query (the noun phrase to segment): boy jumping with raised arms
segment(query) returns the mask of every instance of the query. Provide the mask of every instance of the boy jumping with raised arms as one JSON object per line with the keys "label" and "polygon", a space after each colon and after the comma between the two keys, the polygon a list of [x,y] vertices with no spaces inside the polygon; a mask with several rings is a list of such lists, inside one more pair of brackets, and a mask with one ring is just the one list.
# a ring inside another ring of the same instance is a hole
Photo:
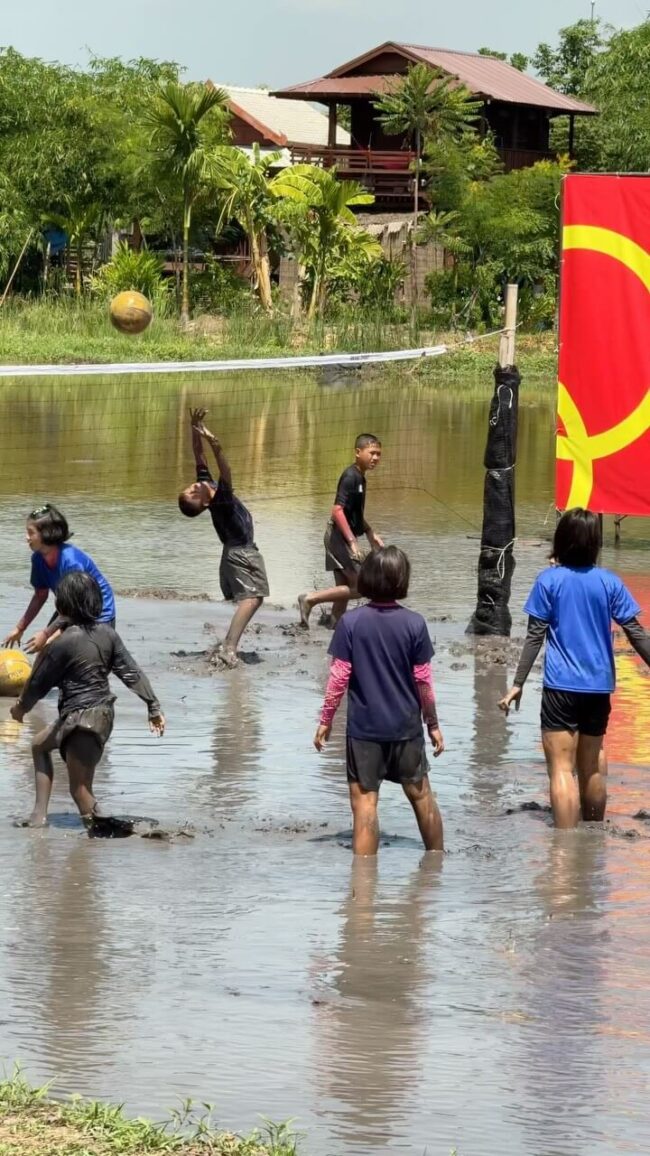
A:
{"label": "boy jumping with raised arms", "polygon": [[[182,491],[178,499],[180,511],[187,517],[194,517],[209,509],[215,530],[224,547],[220,565],[220,584],[224,599],[235,601],[236,607],[226,638],[220,647],[220,657],[227,666],[236,666],[238,644],[246,627],[270,592],[263,557],[254,542],[254,526],[251,514],[233,490],[231,469],[218,438],[207,429],[203,422],[208,411],[202,408],[190,410],[193,450],[198,480]],[[203,440],[208,442],[214,455],[219,473],[218,484],[212,479],[203,448]]]}
{"label": "boy jumping with raised arms", "polygon": [[332,602],[332,615],[335,624],[344,612],[349,601],[357,597],[357,577],[363,558],[358,539],[365,534],[372,549],[383,549],[383,541],[374,532],[365,519],[366,474],[376,468],[380,461],[382,450],[381,442],[374,434],[363,433],[355,440],[355,462],[345,470],[339,479],[334,503],[324,538],[326,557],[326,570],[333,571],[338,585],[319,591],[300,595],[298,599],[301,626],[308,628],[310,614],[315,605]]}

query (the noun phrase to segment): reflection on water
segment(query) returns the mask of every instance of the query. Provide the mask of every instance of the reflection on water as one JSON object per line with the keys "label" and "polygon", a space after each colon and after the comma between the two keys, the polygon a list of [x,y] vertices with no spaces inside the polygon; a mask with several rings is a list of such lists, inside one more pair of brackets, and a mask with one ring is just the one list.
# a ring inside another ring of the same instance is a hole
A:
{"label": "reflection on water", "polygon": [[[387,839],[377,864],[351,863],[342,718],[320,759],[310,745],[326,673],[327,632],[315,626],[308,636],[286,633],[292,615],[265,608],[244,644],[251,664],[209,679],[171,655],[203,648],[222,630],[229,611],[218,604],[119,598],[119,629],[159,692],[169,721],[164,743],[150,738],[142,704],[119,687],[116,729],[98,774],[97,793],[108,809],[196,825],[197,839],[184,845],[89,841],[64,817],[72,811],[61,761],[56,761],[52,829],[31,833],[12,829],[8,819],[31,805],[30,736],[54,714],[50,699],[20,728],[0,699],[0,862],[5,914],[0,924],[0,1052],[7,1065],[19,1057],[34,1080],[56,1077],[58,1089],[124,1100],[130,1110],[158,1116],[184,1096],[214,1103],[222,1125],[245,1130],[268,1118],[297,1117],[313,1156],[367,1156],[369,1152],[447,1153],[455,1146],[463,1156],[606,1156],[647,1151],[650,996],[650,824],[637,823],[638,840],[591,830],[554,836],[544,815],[518,812],[521,801],[547,798],[546,776],[539,746],[539,670],[532,677],[519,714],[505,720],[495,708],[513,671],[468,648],[464,629],[474,607],[487,397],[431,391],[405,371],[334,388],[300,377],[68,382],[7,382],[0,393],[1,628],[12,626],[27,601],[29,557],[23,540],[23,515],[37,500],[57,500],[70,517],[78,544],[91,552],[118,588],[169,587],[218,595],[218,547],[210,523],[182,519],[174,495],[191,472],[187,406],[204,401],[231,457],[237,488],[251,505],[275,603],[291,607],[299,590],[323,579],[322,534],[338,471],[350,460],[354,436],[367,428],[385,442],[383,466],[369,481],[368,516],[385,537],[407,547],[415,567],[410,603],[427,615],[437,646],[437,696],[448,750],[430,769],[445,821],[448,855],[422,858],[410,809],[398,789],[381,792],[381,823]],[[519,520],[513,607],[516,634],[523,631],[522,601],[545,558],[552,498],[552,401],[527,397],[523,391],[517,480]],[[650,808],[648,682],[639,660],[616,638],[619,685],[609,738],[610,804],[616,827],[630,832],[634,812]],[[646,610],[650,605],[646,525],[629,521],[621,552],[605,551]]]}

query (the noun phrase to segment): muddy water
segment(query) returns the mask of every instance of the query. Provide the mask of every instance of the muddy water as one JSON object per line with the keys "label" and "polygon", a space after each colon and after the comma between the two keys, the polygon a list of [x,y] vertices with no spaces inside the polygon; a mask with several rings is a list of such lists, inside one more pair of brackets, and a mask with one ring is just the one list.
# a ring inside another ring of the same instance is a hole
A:
{"label": "muddy water", "polygon": [[[650,827],[630,817],[650,802],[648,683],[636,660],[618,645],[620,686],[610,738],[612,827],[556,836],[541,812],[520,811],[521,803],[546,800],[537,724],[539,676],[532,677],[520,714],[505,723],[494,707],[512,669],[468,648],[463,631],[473,608],[487,397],[428,390],[408,376],[326,388],[308,380],[168,382],[7,383],[0,393],[0,523],[3,545],[1,627],[11,626],[26,603],[28,558],[22,539],[22,511],[52,497],[69,513],[76,537],[121,589],[167,588],[218,596],[216,544],[209,525],[184,521],[174,512],[174,493],[189,471],[185,410],[203,398],[231,456],[236,483],[252,508],[269,571],[273,601],[245,643],[246,662],[236,671],[207,678],[201,663],[171,653],[201,651],[216,638],[228,616],[220,604],[120,598],[119,630],[151,675],[169,717],[163,742],[149,737],[140,703],[120,689],[117,725],[98,778],[106,809],[196,825],[196,839],[181,844],[87,841],[71,814],[62,773],[57,773],[51,828],[38,834],[14,830],[9,821],[31,804],[30,735],[54,714],[49,699],[19,729],[0,700],[0,876],[4,903],[0,929],[0,1057],[23,1061],[32,1079],[56,1078],[58,1089],[123,1100],[130,1110],[159,1116],[183,1096],[213,1103],[218,1123],[243,1130],[265,1117],[296,1118],[306,1151],[321,1156],[399,1153],[571,1156],[646,1152],[648,1135]],[[408,546],[415,572],[411,604],[425,612],[437,641],[437,698],[449,749],[432,772],[446,824],[448,852],[441,864],[421,855],[411,819],[394,789],[382,798],[383,845],[378,863],[351,865],[341,719],[327,754],[318,758],[309,745],[325,678],[327,633],[315,626],[307,639],[288,632],[296,592],[322,577],[321,536],[335,478],[356,432],[369,427],[384,439],[385,461],[369,486],[368,514],[386,538]],[[519,634],[523,597],[543,559],[552,497],[552,405],[546,398],[523,399],[517,488],[520,519],[513,607]],[[646,527],[627,522],[617,565],[646,609],[650,608]]]}

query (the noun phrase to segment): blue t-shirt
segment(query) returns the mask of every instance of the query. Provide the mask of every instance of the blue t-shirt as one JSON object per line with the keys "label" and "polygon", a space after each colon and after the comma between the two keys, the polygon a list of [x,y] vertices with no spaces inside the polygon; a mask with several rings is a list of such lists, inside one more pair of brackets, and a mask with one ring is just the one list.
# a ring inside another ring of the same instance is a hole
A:
{"label": "blue t-shirt", "polygon": [[615,667],[611,625],[612,620],[618,624],[626,623],[640,613],[640,608],[618,576],[598,566],[579,568],[556,566],[547,568],[538,576],[524,608],[527,613],[548,623],[544,668],[544,686],[553,689],[586,693],[611,693],[615,687]]}
{"label": "blue t-shirt", "polygon": [[54,591],[65,574],[71,571],[82,571],[92,575],[101,590],[103,603],[101,615],[97,621],[110,623],[115,617],[115,603],[112,588],[91,558],[84,552],[68,542],[59,547],[56,563],[52,568],[47,564],[42,554],[34,552],[32,556],[31,577],[31,585],[36,589],[48,589]]}
{"label": "blue t-shirt", "polygon": [[382,742],[410,740],[422,734],[421,706],[413,674],[413,667],[431,661],[434,651],[425,621],[422,616],[395,603],[388,604],[370,603],[345,614],[338,623],[328,652],[331,656],[351,663],[352,670],[348,693],[347,734],[353,738]]}

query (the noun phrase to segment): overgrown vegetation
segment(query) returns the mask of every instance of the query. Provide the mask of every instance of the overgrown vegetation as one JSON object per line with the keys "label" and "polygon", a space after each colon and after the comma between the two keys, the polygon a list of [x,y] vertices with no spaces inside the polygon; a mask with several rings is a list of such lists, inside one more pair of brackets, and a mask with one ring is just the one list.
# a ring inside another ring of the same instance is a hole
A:
{"label": "overgrown vegetation", "polygon": [[[50,360],[59,355],[55,335],[64,332],[73,315],[65,302],[75,297],[80,333],[99,324],[105,299],[120,288],[138,288],[154,299],[156,326],[137,348],[184,349],[183,334],[171,325],[173,313],[187,326],[191,315],[217,314],[216,329],[245,332],[268,348],[276,340],[311,348],[364,322],[370,332],[381,313],[389,326],[403,324],[403,345],[420,329],[491,329],[500,323],[504,284],[513,277],[520,283],[521,323],[535,331],[553,326],[556,312],[560,182],[570,168],[568,119],[552,121],[552,145],[557,159],[505,174],[492,139],[479,131],[477,102],[464,90],[420,63],[376,102],[386,131],[403,133],[415,156],[413,245],[402,261],[391,261],[355,220],[358,209],[371,206],[372,197],[358,185],[338,181],[334,172],[303,164],[277,170],[277,158],[239,151],[231,144],[225,93],[208,86],[183,83],[180,67],[170,62],[92,58],[84,71],[24,57],[11,48],[0,52],[0,285],[22,260],[12,287],[14,304],[2,312],[0,338],[4,357]],[[574,149],[577,166],[593,171],[650,171],[650,21],[619,31],[584,19],[560,31],[557,45],[542,44],[529,60],[517,52],[509,60],[517,68],[529,67],[555,88],[594,104],[601,115],[576,118]],[[431,274],[417,310],[406,311],[399,290],[418,262],[418,246],[433,241],[445,252],[444,267]],[[272,276],[281,256],[293,258],[298,275],[293,301],[280,300]],[[21,300],[35,308],[39,326],[26,324]],[[43,337],[28,350],[20,347],[31,331]],[[420,192],[427,195],[429,212],[417,214]],[[246,241],[248,257],[237,260],[238,244]],[[107,350],[120,337],[103,333]],[[196,330],[187,330],[196,357]],[[55,341],[49,352],[44,346],[46,333]],[[484,55],[505,56],[487,47]]]}
{"label": "overgrown vegetation", "polygon": [[210,1108],[203,1105],[197,1114],[189,1101],[173,1114],[167,1124],[159,1125],[140,1119],[129,1119],[120,1107],[74,1097],[60,1103],[49,1098],[50,1087],[34,1088],[17,1071],[12,1078],[0,1082],[0,1151],[3,1156],[77,1156],[144,1156],[153,1152],[165,1156],[296,1156],[298,1150],[296,1136],[288,1125],[268,1123],[248,1137],[218,1131],[212,1126]]}

